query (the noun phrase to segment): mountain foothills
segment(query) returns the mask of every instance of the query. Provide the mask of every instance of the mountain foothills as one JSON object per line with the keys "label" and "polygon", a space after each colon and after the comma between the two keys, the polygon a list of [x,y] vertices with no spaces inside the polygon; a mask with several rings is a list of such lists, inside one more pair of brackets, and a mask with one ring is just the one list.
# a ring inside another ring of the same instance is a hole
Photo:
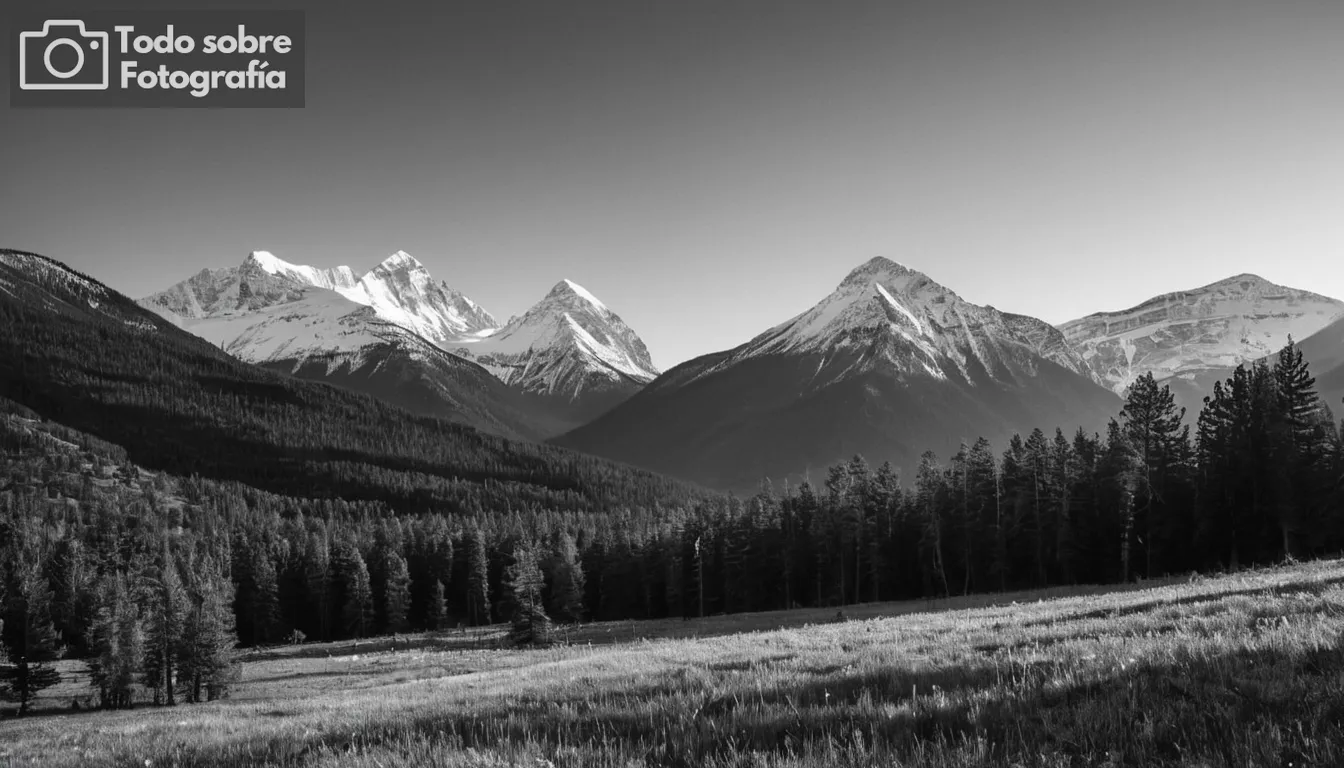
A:
{"label": "mountain foothills", "polygon": [[348,266],[325,269],[289,264],[269,253],[258,250],[239,267],[206,270],[140,303],[245,361],[367,392],[419,413],[441,416],[498,434],[536,439],[561,432],[616,404],[656,375],[642,340],[613,313],[577,284],[565,280],[530,311],[501,328],[488,312],[445,283],[435,282],[421,263],[400,250],[360,278]]}
{"label": "mountain foothills", "polygon": [[1228,377],[1236,366],[1274,354],[1291,338],[1302,341],[1344,315],[1344,302],[1317,294],[1277,285],[1255,275],[1242,274],[1195,289],[1160,295],[1127,310],[1097,313],[1059,326],[1085,360],[1089,371],[1099,382],[1121,395],[1142,374],[1151,373],[1161,382],[1169,384],[1190,416],[1196,413],[1215,381]]}
{"label": "mountain foothills", "polygon": [[1039,320],[972,304],[920,273],[878,257],[853,270],[833,292],[809,310],[734,349],[697,358],[668,371],[635,396],[589,424],[555,440],[558,444],[648,467],[714,487],[748,491],[767,475],[776,481],[815,478],[828,465],[856,453],[913,471],[925,449],[949,454],[962,442],[984,436],[998,443],[1041,422],[1100,431],[1121,405],[1118,396],[1095,383],[1084,358],[1071,348],[1060,331]]}

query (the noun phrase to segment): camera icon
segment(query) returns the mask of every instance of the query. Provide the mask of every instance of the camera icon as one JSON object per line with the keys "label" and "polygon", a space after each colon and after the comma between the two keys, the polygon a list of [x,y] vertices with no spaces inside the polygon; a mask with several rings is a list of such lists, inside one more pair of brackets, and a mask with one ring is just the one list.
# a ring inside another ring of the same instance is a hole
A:
{"label": "camera icon", "polygon": [[87,31],[82,20],[46,20],[41,31],[20,32],[19,59],[19,86],[21,90],[107,90],[109,81],[108,62],[109,36],[107,32]]}

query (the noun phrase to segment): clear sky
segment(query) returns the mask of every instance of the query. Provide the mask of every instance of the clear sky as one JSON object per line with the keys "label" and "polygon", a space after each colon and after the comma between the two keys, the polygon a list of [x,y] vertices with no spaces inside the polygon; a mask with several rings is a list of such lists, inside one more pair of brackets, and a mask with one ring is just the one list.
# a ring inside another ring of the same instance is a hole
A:
{"label": "clear sky", "polygon": [[151,293],[206,267],[237,264],[253,249],[267,249],[292,262],[365,268],[403,248],[502,319],[523,311],[563,277],[585,285],[642,335],[660,367],[735,345],[813,305],[858,264],[878,254],[920,269],[972,301],[1059,322],[1242,272],[1344,298],[1344,2],[1133,1],[864,2],[449,0],[428,4],[313,2],[308,5],[308,106],[301,110],[77,110],[0,108],[0,244],[52,255],[134,297]]}

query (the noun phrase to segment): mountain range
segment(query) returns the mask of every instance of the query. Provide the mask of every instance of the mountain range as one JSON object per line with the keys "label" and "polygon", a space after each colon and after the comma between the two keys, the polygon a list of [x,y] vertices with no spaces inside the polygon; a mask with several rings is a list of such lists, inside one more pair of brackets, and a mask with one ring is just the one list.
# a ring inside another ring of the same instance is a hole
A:
{"label": "mountain range", "polygon": [[561,445],[647,467],[715,487],[746,491],[763,477],[818,480],[827,465],[856,454],[912,470],[926,449],[945,456],[982,435],[1002,444],[1012,433],[1052,424],[1098,431],[1120,409],[1120,398],[1094,381],[1082,356],[1067,344],[1062,332],[1039,320],[972,304],[925,275],[883,258],[875,258],[855,269],[817,305],[732,350],[700,357],[670,370],[624,404],[556,441]]}
{"label": "mountain range", "polygon": [[404,251],[397,251],[359,278],[349,266],[326,269],[291,264],[266,251],[253,251],[240,266],[204,271],[139,303],[243,360],[311,379],[326,380],[371,393],[416,412],[446,417],[505,436],[541,439],[583,422],[624,400],[657,375],[643,342],[619,317],[579,285],[565,279],[528,312],[502,326],[487,311],[445,282],[436,282],[422,264]]}
{"label": "mountain range", "polygon": [[320,268],[292,264],[259,250],[235,267],[206,270],[139,303],[243,361],[374,395],[413,412],[442,417],[496,434],[539,440],[725,490],[750,491],[763,477],[798,482],[855,453],[911,472],[928,449],[945,458],[982,435],[1000,446],[1012,435],[1040,427],[1100,431],[1119,412],[1126,387],[1145,372],[1171,387],[1192,420],[1211,386],[1238,365],[1271,355],[1292,337],[1312,364],[1323,399],[1337,411],[1344,392],[1344,302],[1243,274],[1198,288],[1163,294],[1126,310],[1100,312],[1059,325],[969,302],[928,276],[882,257],[860,264],[815,305],[732,349],[704,355],[659,374],[640,337],[599,299],[573,281],[560,280],[531,308],[503,323],[462,293],[432,278],[422,263],[400,250],[361,276],[348,267]]}

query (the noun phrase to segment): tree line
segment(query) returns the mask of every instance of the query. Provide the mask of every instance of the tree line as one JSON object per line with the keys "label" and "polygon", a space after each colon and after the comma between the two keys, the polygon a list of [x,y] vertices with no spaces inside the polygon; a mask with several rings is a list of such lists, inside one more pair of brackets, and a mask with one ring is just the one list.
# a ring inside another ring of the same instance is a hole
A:
{"label": "tree line", "polygon": [[117,446],[49,422],[11,402],[0,425],[0,508],[5,688],[23,704],[55,679],[52,664],[61,654],[88,659],[102,705],[125,706],[139,689],[164,704],[225,695],[234,676],[234,646],[330,640],[512,621],[515,642],[545,642],[552,622],[679,617],[940,596],[1079,583],[1103,583],[1304,558],[1344,549],[1344,453],[1330,409],[1317,398],[1307,364],[1291,342],[1273,361],[1247,365],[1213,388],[1192,428],[1169,389],[1146,375],[1135,380],[1105,434],[1036,429],[999,450],[982,438],[943,458],[927,452],[908,482],[889,463],[873,468],[859,456],[831,467],[820,481],[776,488],[768,480],[749,498],[705,496],[682,504],[614,504],[601,510],[513,503],[505,490],[498,508],[436,509],[375,499],[295,498],[236,482],[144,472]]}

